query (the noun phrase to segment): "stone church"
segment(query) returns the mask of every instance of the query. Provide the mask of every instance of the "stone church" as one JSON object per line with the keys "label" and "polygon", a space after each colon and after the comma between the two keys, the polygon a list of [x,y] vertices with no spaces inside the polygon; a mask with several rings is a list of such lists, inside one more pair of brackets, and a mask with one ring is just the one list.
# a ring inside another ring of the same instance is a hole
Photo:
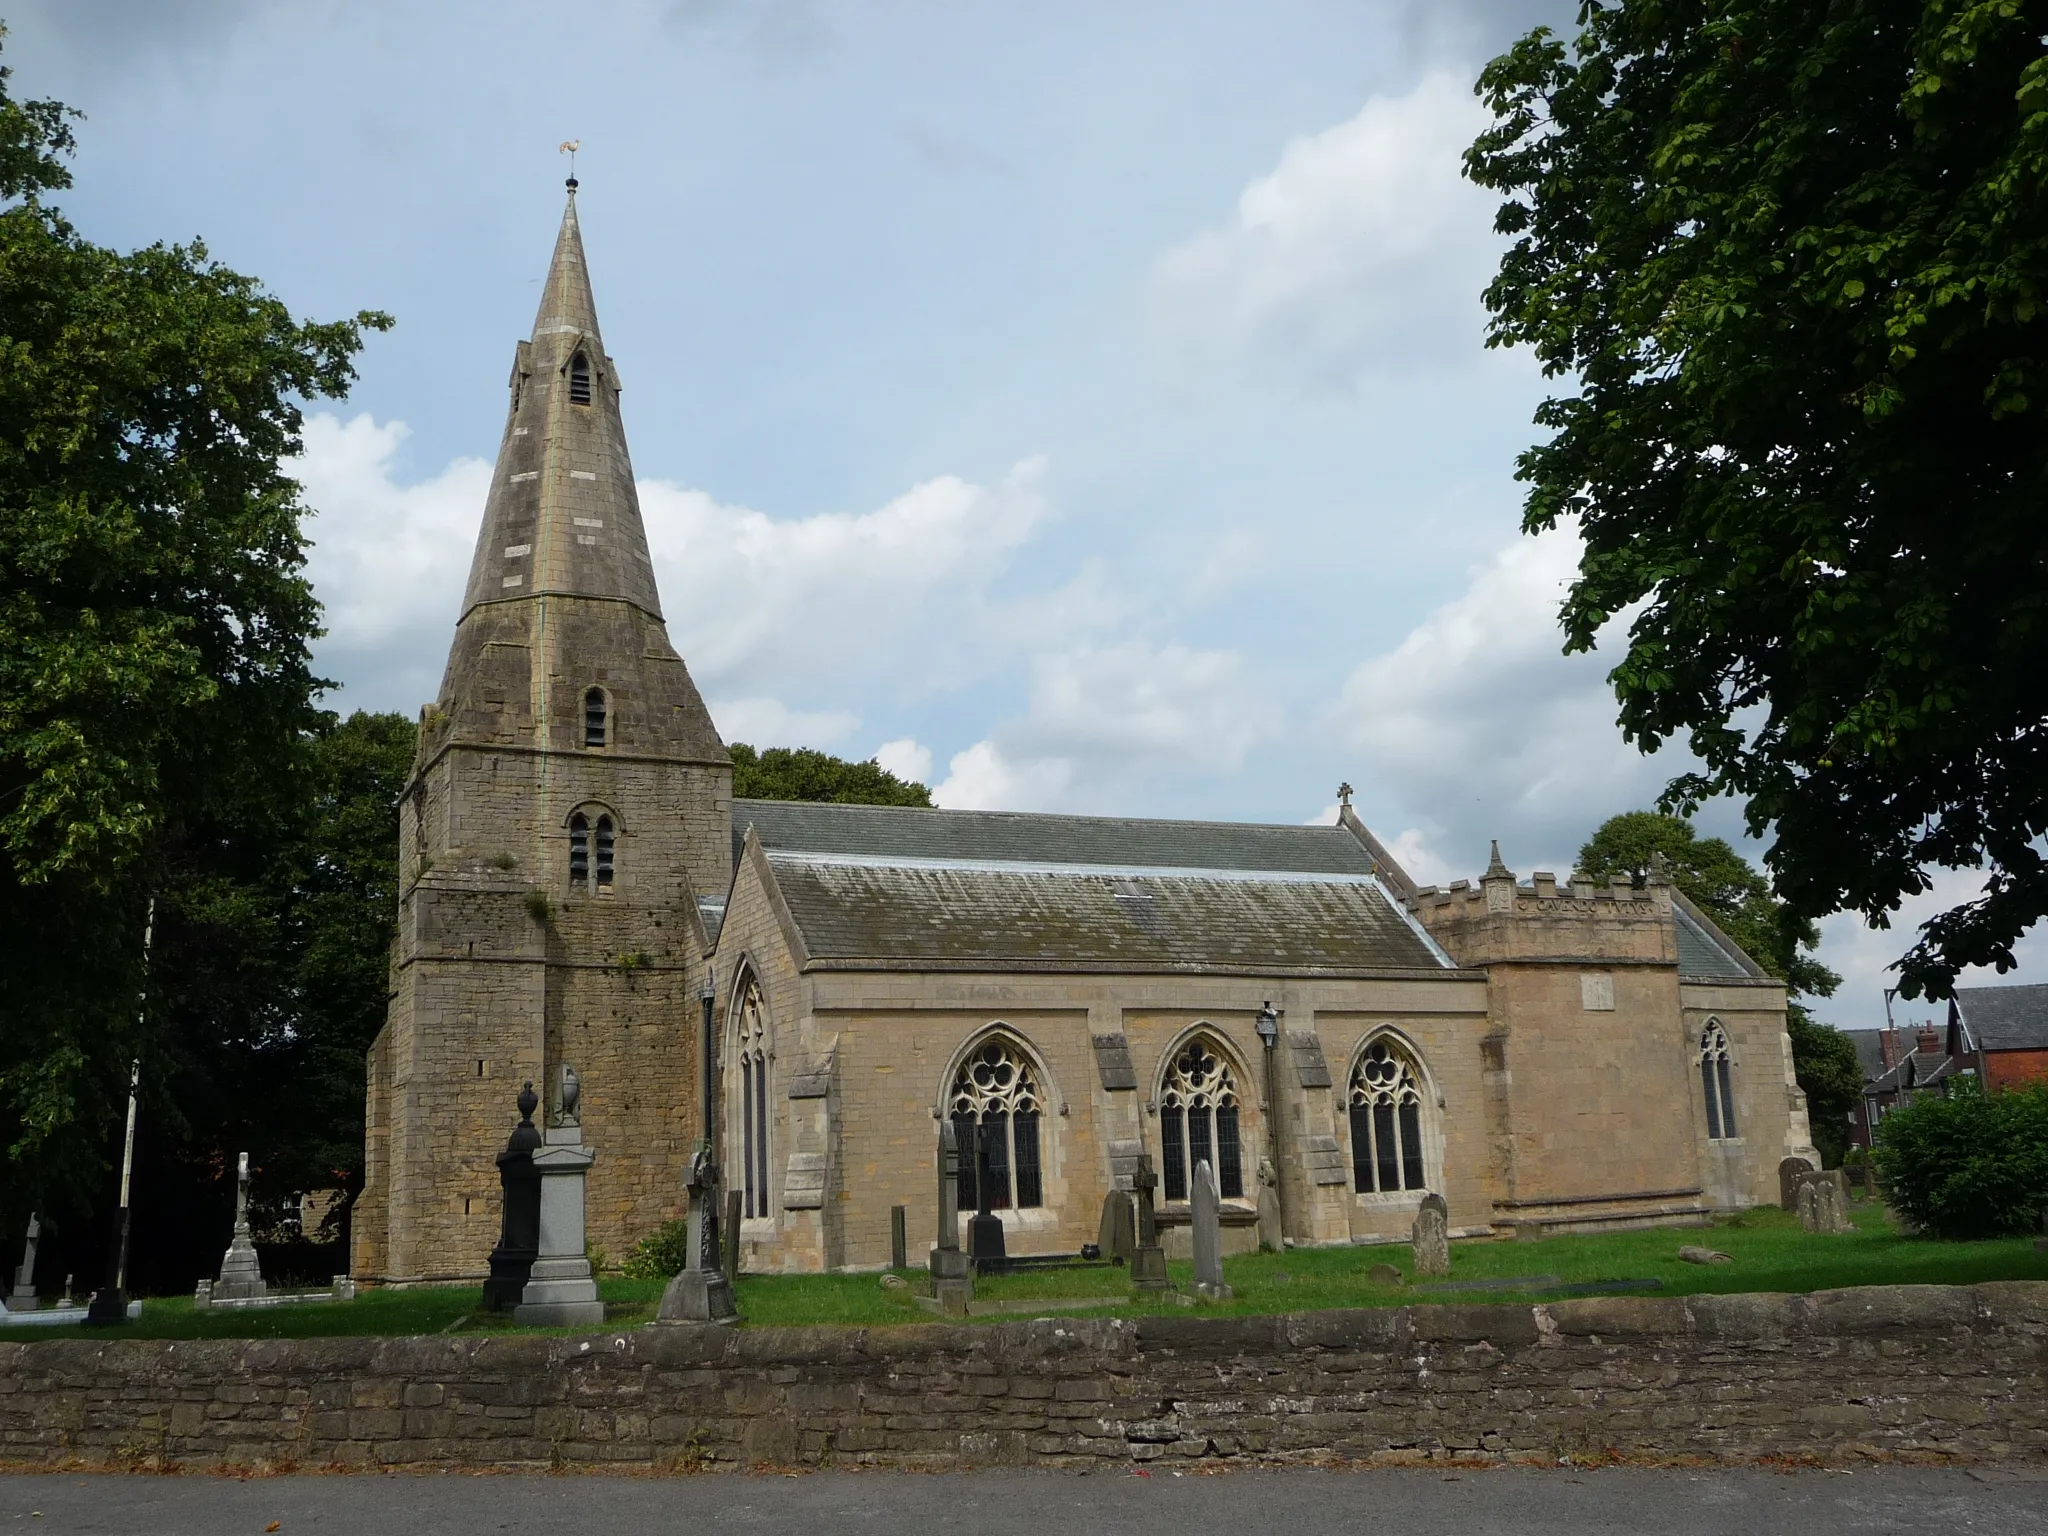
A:
{"label": "stone church", "polygon": [[987,1177],[1013,1253],[1071,1252],[1095,1238],[1102,1200],[1148,1152],[1160,1174],[1168,1249],[1185,1239],[1190,1168],[1206,1159],[1218,1170],[1230,1246],[1253,1244],[1262,1187],[1294,1245],[1402,1240],[1425,1191],[1446,1197],[1454,1236],[1675,1224],[1775,1198],[1778,1160],[1814,1154],[1785,1029],[1785,991],[1670,885],[1519,879],[1496,854],[1477,882],[1419,888],[1345,802],[1334,826],[1262,825],[735,800],[727,751],[664,625],[621,421],[621,376],[599,332],[572,183],[532,337],[516,345],[503,438],[439,697],[421,711],[418,753],[401,805],[402,890],[388,1020],[368,1055],[367,1180],[353,1217],[353,1273],[396,1283],[478,1277],[498,1231],[496,1167],[522,1082],[551,1083],[564,1062],[581,1075],[591,1240],[614,1258],[683,1208],[682,1174],[699,1134],[698,1029],[707,1011],[717,1022],[720,1163],[742,1200],[745,1267],[815,1272],[886,1264],[892,1205],[907,1206],[913,1254],[933,1240],[936,1128],[944,1120],[996,1126]]}

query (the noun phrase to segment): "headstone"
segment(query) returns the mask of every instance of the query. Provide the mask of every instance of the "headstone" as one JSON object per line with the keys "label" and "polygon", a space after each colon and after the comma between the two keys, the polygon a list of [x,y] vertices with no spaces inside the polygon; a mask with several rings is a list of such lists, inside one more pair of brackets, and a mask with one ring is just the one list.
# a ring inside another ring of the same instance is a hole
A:
{"label": "headstone", "polygon": [[1781,1208],[1789,1212],[1796,1209],[1799,1183],[1804,1176],[1815,1171],[1812,1162],[1804,1157],[1789,1156],[1779,1161],[1778,1170]]}
{"label": "headstone", "polygon": [[1164,1291],[1168,1283],[1163,1250],[1159,1243],[1154,1199],[1158,1178],[1148,1153],[1139,1155],[1136,1168],[1131,1177],[1136,1214],[1136,1240],[1130,1264],[1131,1283],[1134,1290]]}
{"label": "headstone", "polygon": [[979,1274],[984,1266],[992,1270],[1000,1269],[1006,1261],[1005,1233],[1001,1219],[992,1208],[992,1173],[991,1140],[1000,1130],[995,1124],[985,1121],[976,1127],[973,1154],[976,1159],[976,1177],[978,1197],[978,1213],[968,1223],[968,1256]]}
{"label": "headstone", "polygon": [[244,1299],[264,1296],[268,1291],[253,1244],[247,1214],[249,1165],[247,1152],[238,1155],[236,1217],[231,1242],[223,1258],[218,1279],[212,1287],[212,1299]]}
{"label": "headstone", "polygon": [[1113,1189],[1105,1195],[1098,1227],[1097,1247],[1102,1255],[1115,1264],[1128,1265],[1136,1245],[1136,1224],[1132,1198],[1128,1192]]}
{"label": "headstone", "polygon": [[39,1305],[33,1281],[41,1228],[38,1214],[32,1212],[29,1217],[21,1264],[16,1272],[12,1292],[6,1297],[6,1309],[13,1312],[35,1311]]}
{"label": "headstone", "polygon": [[1197,1294],[1208,1300],[1227,1300],[1233,1293],[1223,1280],[1221,1258],[1220,1193],[1214,1171],[1207,1160],[1198,1160],[1195,1167],[1191,1202],[1194,1269],[1194,1288]]}
{"label": "headstone", "polygon": [[74,1295],[74,1274],[69,1272],[65,1276],[62,1295],[59,1303],[60,1307],[69,1308],[79,1304]]}
{"label": "headstone", "polygon": [[1404,1276],[1397,1266],[1387,1263],[1378,1263],[1371,1267],[1367,1276],[1369,1283],[1378,1285],[1397,1286],[1405,1284]]}
{"label": "headstone", "polygon": [[1724,1252],[1695,1245],[1682,1245],[1678,1251],[1678,1258],[1684,1262],[1701,1265],[1718,1265],[1732,1262],[1732,1256]]}
{"label": "headstone", "polygon": [[937,1238],[928,1260],[932,1296],[939,1302],[942,1311],[950,1315],[966,1316],[973,1296],[973,1267],[958,1243],[958,1203],[959,1151],[954,1124],[949,1120],[940,1121],[937,1160]]}
{"label": "headstone", "polygon": [[907,1249],[907,1210],[902,1204],[891,1206],[891,1255],[890,1266],[892,1270],[902,1270],[908,1268]]}
{"label": "headstone", "polygon": [[501,1182],[501,1236],[489,1257],[489,1275],[483,1288],[483,1308],[489,1311],[506,1311],[518,1306],[538,1254],[540,1211],[540,1176],[533,1164],[533,1154],[543,1146],[541,1134],[531,1119],[540,1102],[530,1081],[524,1084],[516,1102],[521,1117],[496,1160]]}
{"label": "headstone", "polygon": [[737,1308],[732,1287],[726,1280],[716,1247],[715,1229],[711,1218],[716,1186],[716,1172],[708,1143],[700,1142],[692,1162],[688,1179],[689,1204],[686,1242],[687,1266],[668,1283],[657,1313],[658,1322],[730,1323],[737,1319]]}
{"label": "headstone", "polygon": [[1270,1158],[1262,1156],[1257,1166],[1259,1244],[1264,1251],[1281,1252],[1284,1247],[1284,1230],[1278,1169]]}
{"label": "headstone", "polygon": [[1411,1230],[1411,1243],[1414,1273],[1419,1277],[1448,1277],[1450,1270],[1447,1203],[1439,1193],[1431,1192],[1423,1197]]}
{"label": "headstone", "polygon": [[1797,1211],[1802,1228],[1807,1232],[1822,1235],[1840,1235],[1853,1232],[1853,1226],[1848,1219],[1839,1170],[1830,1170],[1836,1176],[1816,1175],[1803,1180],[1799,1187],[1797,1198]]}
{"label": "headstone", "polygon": [[543,1326],[595,1326],[604,1323],[604,1307],[586,1254],[585,1183],[596,1154],[582,1142],[579,1110],[580,1084],[572,1068],[562,1067],[556,1123],[545,1132],[543,1145],[531,1154],[533,1170],[539,1179],[538,1252],[513,1314],[516,1323]]}

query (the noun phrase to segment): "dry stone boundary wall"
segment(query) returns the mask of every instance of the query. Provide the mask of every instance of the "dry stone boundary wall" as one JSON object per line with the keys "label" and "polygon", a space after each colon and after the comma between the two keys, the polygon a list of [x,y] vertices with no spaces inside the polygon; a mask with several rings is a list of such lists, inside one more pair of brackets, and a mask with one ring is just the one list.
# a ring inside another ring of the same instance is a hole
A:
{"label": "dry stone boundary wall", "polygon": [[83,1339],[0,1345],[0,1459],[19,1465],[211,1467],[608,1467],[688,1470],[757,1465],[1112,1465],[1172,1458],[1215,1463],[1593,1458],[2043,1458],[2048,1447],[2048,1282],[1868,1289],[1818,1293],[1578,1300],[1546,1306],[1417,1307],[1242,1318],[1179,1317],[876,1329],[641,1328],[589,1336],[168,1342]]}

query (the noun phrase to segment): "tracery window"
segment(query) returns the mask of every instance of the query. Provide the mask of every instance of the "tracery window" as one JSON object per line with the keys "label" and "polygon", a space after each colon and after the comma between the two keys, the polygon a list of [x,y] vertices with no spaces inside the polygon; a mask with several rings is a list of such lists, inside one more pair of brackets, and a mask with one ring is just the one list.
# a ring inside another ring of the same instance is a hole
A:
{"label": "tracery window", "polygon": [[592,403],[592,384],[590,367],[585,354],[579,351],[572,359],[570,367],[570,400],[573,405],[587,406]]}
{"label": "tracery window", "polygon": [[1223,1198],[1242,1198],[1244,1193],[1237,1090],[1228,1065],[1208,1042],[1198,1037],[1186,1043],[1172,1060],[1160,1097],[1164,1198],[1169,1201],[1188,1200],[1192,1168],[1207,1160],[1216,1174],[1219,1192]]}
{"label": "tracery window", "polygon": [[990,1210],[1037,1207],[1043,1205],[1040,1140],[1043,1097],[1036,1070],[1020,1045],[1002,1036],[990,1036],[970,1053],[957,1073],[949,1099],[949,1111],[961,1153],[957,1189],[961,1210],[979,1209],[977,1138],[986,1136]]}
{"label": "tracery window", "polygon": [[584,714],[585,746],[602,747],[607,743],[607,699],[603,689],[593,686],[586,693],[584,701],[585,709]]}
{"label": "tracery window", "polygon": [[769,1068],[765,1012],[758,982],[749,975],[742,992],[735,1033],[736,1085],[740,1109],[742,1207],[745,1218],[770,1215],[770,1187],[768,1089]]}
{"label": "tracery window", "polygon": [[590,830],[588,818],[581,812],[576,812],[569,819],[570,849],[569,873],[572,885],[584,885],[588,882],[590,861]]}
{"label": "tracery window", "polygon": [[1737,1136],[1729,1044],[1725,1031],[1718,1020],[1709,1018],[1700,1039],[1699,1065],[1706,1106],[1708,1133],[1711,1139],[1731,1139]]}
{"label": "tracery window", "polygon": [[1349,1111],[1355,1190],[1360,1193],[1390,1193],[1427,1188],[1422,1129],[1422,1086],[1419,1072],[1406,1053],[1384,1038],[1370,1043],[1355,1065],[1349,1084]]}

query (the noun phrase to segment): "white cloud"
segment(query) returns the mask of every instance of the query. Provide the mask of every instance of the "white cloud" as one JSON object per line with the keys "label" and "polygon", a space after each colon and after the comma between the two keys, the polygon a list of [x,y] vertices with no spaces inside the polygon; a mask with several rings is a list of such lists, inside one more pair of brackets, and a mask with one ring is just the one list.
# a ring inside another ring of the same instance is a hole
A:
{"label": "white cloud", "polygon": [[874,759],[882,769],[905,781],[929,784],[933,760],[932,750],[913,739],[904,738],[885,742],[875,751]]}
{"label": "white cloud", "polygon": [[402,422],[379,423],[366,413],[344,422],[330,413],[317,413],[306,419],[303,456],[292,467],[317,515],[310,523],[309,575],[324,606],[327,635],[315,648],[315,666],[329,676],[359,680],[335,702],[345,709],[361,707],[411,712],[436,696],[490,479],[491,465],[474,458],[457,459],[438,475],[413,485],[400,485],[391,476],[395,458],[410,429]]}
{"label": "white cloud", "polygon": [[794,712],[776,698],[762,697],[706,702],[721,737],[728,742],[739,741],[758,747],[827,747],[843,739],[859,726],[859,717],[843,711]]}
{"label": "white cloud", "polygon": [[933,788],[934,803],[946,809],[1040,809],[1056,798],[1072,779],[1070,766],[1059,759],[1012,761],[993,743],[985,739],[951,757],[947,779]]}
{"label": "white cloud", "polygon": [[1376,351],[1412,368],[1418,344],[1434,337],[1456,352],[1476,355],[1482,317],[1478,300],[1499,244],[1491,232],[1494,198],[1460,177],[1461,154],[1489,120],[1461,72],[1427,74],[1406,96],[1373,96],[1354,118],[1288,144],[1274,170],[1246,185],[1230,218],[1166,253],[1150,275],[1147,298],[1158,336],[1177,359],[1215,364],[1253,360],[1321,386],[1348,382]]}

